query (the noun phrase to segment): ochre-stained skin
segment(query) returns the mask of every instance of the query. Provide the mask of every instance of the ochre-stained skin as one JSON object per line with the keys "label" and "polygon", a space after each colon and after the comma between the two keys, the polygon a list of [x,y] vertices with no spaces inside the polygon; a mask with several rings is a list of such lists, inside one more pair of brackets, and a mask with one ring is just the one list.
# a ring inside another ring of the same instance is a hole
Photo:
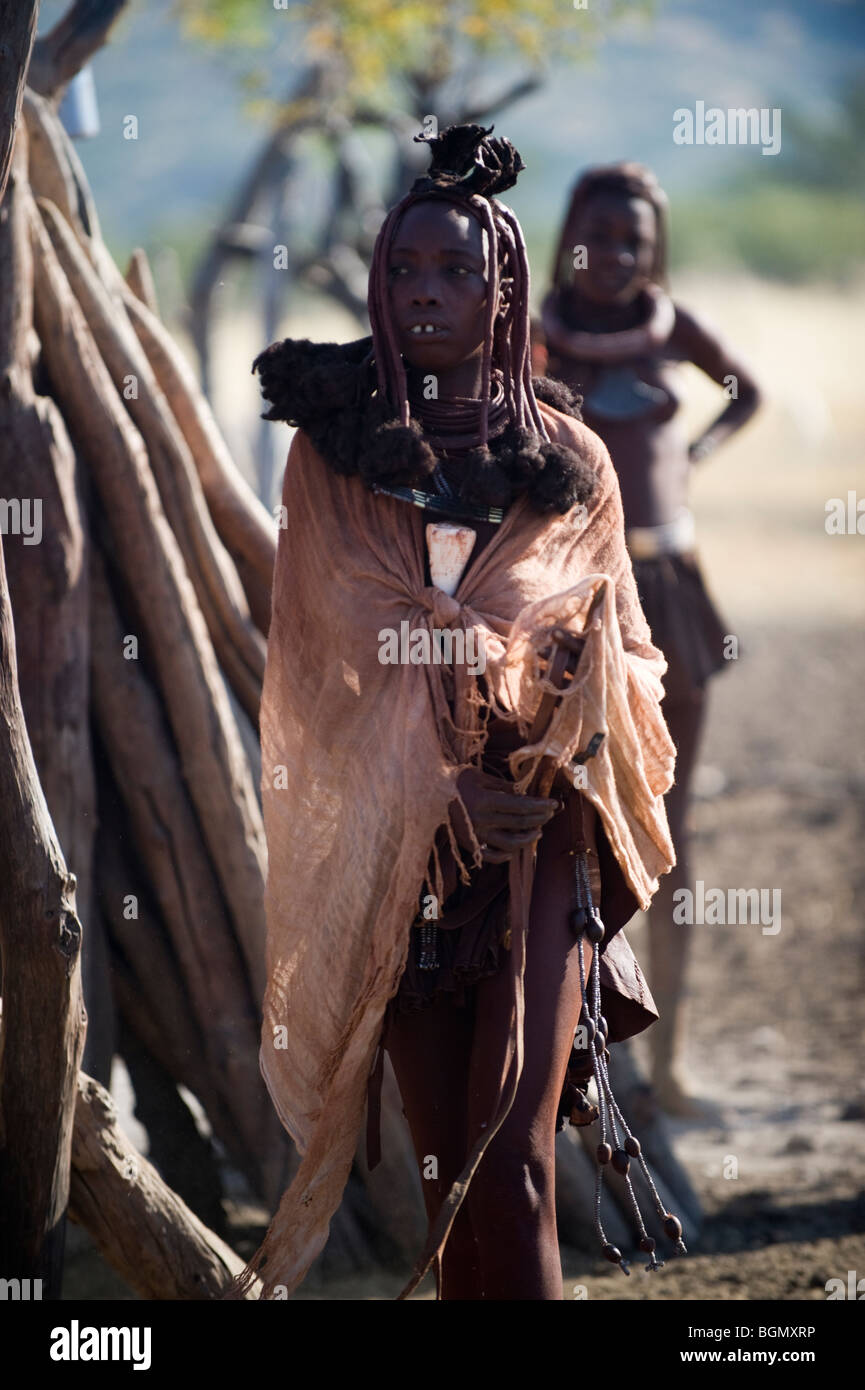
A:
{"label": "ochre-stained skin", "polygon": [[[582,419],[606,442],[620,481],[626,529],[669,523],[687,504],[691,467],[742,427],[760,405],[759,391],[747,365],[716,331],[676,303],[672,331],[663,346],[611,363],[576,359],[549,346],[539,324],[533,340],[534,371],[561,379],[583,396]],[[560,283],[556,303],[560,320],[568,330],[612,335],[637,328],[647,319],[646,291],[663,272],[665,199],[646,170],[645,197],[635,196],[640,180],[636,166],[626,166],[631,176],[617,191],[614,165],[613,179],[584,179],[575,194],[560,240],[564,248],[585,247],[586,266],[573,269],[570,283]],[[661,1019],[652,1029],[653,1082],[661,1103],[672,1113],[687,1114],[701,1110],[681,1075],[683,1032],[683,988],[693,929],[672,922],[673,895],[678,888],[691,886],[685,821],[689,791],[705,714],[705,682],[688,675],[673,651],[666,649],[661,631],[652,634],[670,662],[663,710],[677,750],[676,781],[667,798],[668,819],[677,855],[677,867],[663,878],[650,912],[650,981]],[[680,414],[683,363],[692,363],[723,388],[727,398],[716,420],[690,444]],[[639,591],[650,625],[655,625],[644,578],[655,561],[634,562]],[[681,562],[696,575],[696,562],[692,555]]]}

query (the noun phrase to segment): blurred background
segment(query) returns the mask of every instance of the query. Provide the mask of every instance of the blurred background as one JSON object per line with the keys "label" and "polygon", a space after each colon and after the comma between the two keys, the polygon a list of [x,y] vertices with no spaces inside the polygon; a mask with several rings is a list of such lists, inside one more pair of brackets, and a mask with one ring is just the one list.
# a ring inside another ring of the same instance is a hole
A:
{"label": "blurred background", "polygon": [[[767,401],[754,423],[694,472],[693,503],[707,579],[740,656],[713,684],[693,815],[695,875],[709,884],[776,885],[783,891],[783,930],[771,937],[755,926],[706,926],[698,937],[690,980],[689,1070],[723,1116],[714,1126],[674,1123],[675,1142],[708,1215],[700,1251],[653,1281],[626,1280],[565,1249],[565,1272],[597,1298],[824,1298],[827,1279],[865,1271],[865,1083],[862,1079],[865,705],[865,535],[826,533],[829,499],[864,496],[862,363],[865,359],[865,9],[854,0],[703,3],[513,5],[506,0],[423,7],[399,3],[261,4],[254,0],[161,0],[129,5],[88,70],[93,90],[61,112],[87,172],[108,246],[121,266],[142,245],[152,264],[161,313],[195,365],[235,460],[269,508],[277,498],[290,430],[262,423],[251,359],[276,337],[351,338],[364,334],[365,261],[384,209],[411,181],[421,118],[482,120],[513,141],[529,166],[508,198],[526,232],[537,304],[570,186],[584,165],[628,157],[655,170],[671,200],[673,297],[716,325],[750,363]],[[781,108],[781,149],[674,144],[674,110],[705,106]],[[686,413],[695,435],[722,406],[718,387],[688,367]],[[300,1297],[390,1297],[401,1281],[378,1276],[301,1290]],[[39,31],[46,31],[67,6],[43,3]],[[629,934],[642,960],[645,926]]]}

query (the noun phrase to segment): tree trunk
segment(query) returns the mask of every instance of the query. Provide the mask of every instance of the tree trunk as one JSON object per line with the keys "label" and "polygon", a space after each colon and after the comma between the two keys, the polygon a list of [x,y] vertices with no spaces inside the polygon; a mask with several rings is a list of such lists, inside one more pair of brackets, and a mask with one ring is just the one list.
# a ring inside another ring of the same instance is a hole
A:
{"label": "tree trunk", "polygon": [[189,1009],[187,993],[175,952],[132,848],[128,824],[116,787],[96,751],[101,822],[97,843],[97,895],[110,945],[112,977],[120,1015],[164,1070],[198,1097],[213,1129],[235,1161],[244,1151],[209,1066],[204,1036]]}
{"label": "tree trunk", "polygon": [[223,272],[225,262],[232,250],[230,229],[249,221],[262,194],[281,173],[285,165],[285,148],[289,140],[305,129],[325,124],[322,118],[327,108],[327,93],[323,90],[326,74],[325,66],[313,65],[294,83],[280,106],[278,120],[233,199],[228,213],[216,230],[196,269],[190,293],[192,335],[199,358],[199,370],[205,396],[210,392],[210,365],[209,342],[213,292]]}
{"label": "tree trunk", "polygon": [[35,196],[45,197],[57,206],[91,253],[93,245],[102,244],[97,211],[86,177],[71,140],[51,104],[28,86],[24,92],[23,113],[29,137],[29,174],[31,188]]}
{"label": "tree trunk", "polygon": [[174,1079],[153,1056],[121,1015],[118,1031],[118,1051],[124,1063],[135,1094],[134,1116],[147,1132],[147,1155],[165,1182],[195,1213],[204,1224],[223,1238],[228,1236],[226,1217],[222,1204],[222,1184],[216,1152],[209,1138],[200,1132],[194,1116]]}

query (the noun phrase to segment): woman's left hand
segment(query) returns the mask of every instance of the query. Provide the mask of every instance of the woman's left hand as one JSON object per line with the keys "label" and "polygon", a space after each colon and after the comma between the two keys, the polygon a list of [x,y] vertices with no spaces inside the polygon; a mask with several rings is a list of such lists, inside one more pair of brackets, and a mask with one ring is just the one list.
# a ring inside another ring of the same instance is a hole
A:
{"label": "woman's left hand", "polygon": [[462,848],[469,850],[474,848],[464,819],[467,813],[476,837],[482,846],[484,862],[506,863],[514,854],[536,842],[548,820],[562,807],[558,799],[525,796],[516,792],[510,783],[474,768],[466,768],[457,778],[457,787],[466,813],[457,805],[452,812],[452,821],[457,839]]}

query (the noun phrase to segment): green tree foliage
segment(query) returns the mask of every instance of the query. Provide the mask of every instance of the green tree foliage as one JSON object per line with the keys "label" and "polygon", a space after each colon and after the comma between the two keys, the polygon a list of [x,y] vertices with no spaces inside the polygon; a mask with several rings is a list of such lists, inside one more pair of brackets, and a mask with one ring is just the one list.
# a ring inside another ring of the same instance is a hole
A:
{"label": "green tree foliage", "polygon": [[493,56],[516,61],[522,68],[541,69],[551,53],[576,59],[592,49],[608,25],[626,14],[650,14],[653,0],[611,0],[581,8],[572,0],[487,0],[305,0],[175,0],[186,34],[216,46],[245,46],[249,53],[251,82],[261,81],[261,70],[254,74],[256,50],[267,48],[272,59],[274,43],[306,62],[329,61],[340,74],[346,103],[399,101],[401,87],[433,89],[454,78],[465,68]]}

